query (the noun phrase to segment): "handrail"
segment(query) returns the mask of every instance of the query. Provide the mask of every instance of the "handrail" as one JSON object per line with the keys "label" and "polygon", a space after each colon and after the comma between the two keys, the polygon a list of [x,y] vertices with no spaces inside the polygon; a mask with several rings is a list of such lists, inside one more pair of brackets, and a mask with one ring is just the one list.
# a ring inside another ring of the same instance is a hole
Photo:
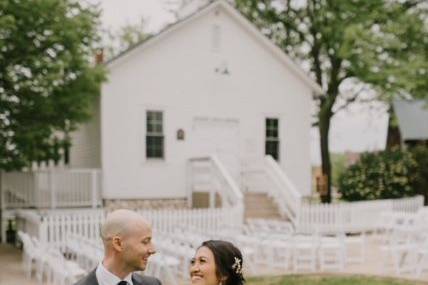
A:
{"label": "handrail", "polygon": [[265,156],[267,162],[275,172],[277,174],[279,179],[281,179],[284,184],[286,184],[287,188],[289,189],[291,194],[297,199],[301,199],[302,197],[301,193],[297,190],[297,188],[292,182],[286,174],[281,169],[276,161],[269,155]]}
{"label": "handrail", "polygon": [[213,164],[217,169],[223,178],[224,178],[228,185],[234,200],[234,204],[237,204],[243,201],[243,195],[238,186],[236,182],[231,176],[224,166],[220,161],[216,155],[211,155],[210,158],[213,163]]}
{"label": "handrail", "polygon": [[275,160],[269,155],[266,155],[264,162],[264,169],[266,173],[271,179],[275,184],[276,187],[272,188],[269,188],[270,192],[279,208],[290,220],[292,224],[296,226],[301,205],[301,200],[302,196],[295,186],[291,181],[287,175],[281,169]]}
{"label": "handrail", "polygon": [[229,207],[238,206],[243,207],[243,195],[239,188],[237,184],[223,164],[216,155],[208,155],[210,156],[194,157],[189,159],[190,163],[199,162],[206,162],[210,164],[210,171],[214,174],[216,179],[221,181],[220,183],[226,186],[225,188],[221,187],[218,189],[223,199],[222,199]]}

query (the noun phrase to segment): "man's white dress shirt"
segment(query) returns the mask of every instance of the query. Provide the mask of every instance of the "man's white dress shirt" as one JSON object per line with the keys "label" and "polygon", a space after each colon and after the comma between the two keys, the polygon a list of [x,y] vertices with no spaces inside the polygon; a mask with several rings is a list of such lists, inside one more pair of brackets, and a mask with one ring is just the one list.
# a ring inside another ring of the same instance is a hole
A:
{"label": "man's white dress shirt", "polygon": [[132,273],[128,274],[124,279],[121,279],[106,269],[102,263],[103,262],[100,262],[96,270],[96,277],[98,281],[99,285],[117,285],[121,280],[128,282],[129,285],[133,285],[132,278]]}

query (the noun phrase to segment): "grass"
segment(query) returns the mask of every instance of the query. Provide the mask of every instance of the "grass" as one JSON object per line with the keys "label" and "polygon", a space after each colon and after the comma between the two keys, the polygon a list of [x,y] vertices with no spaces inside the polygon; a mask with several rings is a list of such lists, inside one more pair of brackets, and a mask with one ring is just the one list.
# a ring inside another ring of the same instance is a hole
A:
{"label": "grass", "polygon": [[360,276],[343,276],[321,275],[310,276],[306,275],[305,276],[295,275],[290,275],[286,276],[263,277],[253,278],[249,278],[246,285],[417,285],[428,284],[428,283],[394,279],[390,278],[383,278]]}

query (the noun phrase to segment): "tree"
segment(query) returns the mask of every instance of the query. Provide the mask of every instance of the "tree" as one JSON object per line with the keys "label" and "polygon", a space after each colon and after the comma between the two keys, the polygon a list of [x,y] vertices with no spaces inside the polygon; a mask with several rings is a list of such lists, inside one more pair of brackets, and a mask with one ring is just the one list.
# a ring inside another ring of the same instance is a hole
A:
{"label": "tree", "polygon": [[109,59],[114,57],[140,43],[148,39],[152,35],[146,32],[146,22],[145,18],[141,18],[136,24],[128,24],[122,27],[117,31],[107,30],[104,35],[106,42],[106,57]]}
{"label": "tree", "polygon": [[95,48],[99,40],[98,33],[99,12],[95,6],[84,6],[77,1],[67,0],[36,0],[32,1],[0,0],[0,170],[18,170],[35,162],[53,160],[58,161],[63,151],[70,143],[68,134],[75,129],[77,125],[90,117],[91,105],[99,93],[99,87],[104,77],[104,69],[100,66],[95,66],[93,62]]}
{"label": "tree", "polygon": [[361,100],[367,90],[375,90],[380,98],[387,99],[400,94],[411,94],[419,97],[426,90],[428,69],[428,42],[427,5],[421,0],[360,0],[346,1],[324,0],[267,0],[263,1],[251,0],[235,0],[237,8],[251,21],[257,25],[264,33],[274,41],[293,59],[308,66],[310,74],[323,89],[325,93],[315,98],[318,108],[316,124],[319,128],[322,166],[322,172],[327,178],[327,195],[321,197],[323,202],[331,202],[331,166],[328,140],[331,120],[335,113],[353,103]]}

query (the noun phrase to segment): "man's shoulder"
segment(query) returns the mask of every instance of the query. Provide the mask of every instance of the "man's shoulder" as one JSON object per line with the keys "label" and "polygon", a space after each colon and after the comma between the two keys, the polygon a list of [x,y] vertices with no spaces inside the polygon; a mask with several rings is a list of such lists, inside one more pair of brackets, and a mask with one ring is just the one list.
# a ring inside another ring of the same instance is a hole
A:
{"label": "man's shoulder", "polygon": [[96,278],[95,270],[92,271],[81,279],[72,285],[98,285],[98,282]]}
{"label": "man's shoulder", "polygon": [[[161,284],[160,280],[154,277],[148,276],[144,276],[140,274],[133,274],[133,279],[134,285],[161,285]],[[80,283],[79,285],[81,285]]]}

